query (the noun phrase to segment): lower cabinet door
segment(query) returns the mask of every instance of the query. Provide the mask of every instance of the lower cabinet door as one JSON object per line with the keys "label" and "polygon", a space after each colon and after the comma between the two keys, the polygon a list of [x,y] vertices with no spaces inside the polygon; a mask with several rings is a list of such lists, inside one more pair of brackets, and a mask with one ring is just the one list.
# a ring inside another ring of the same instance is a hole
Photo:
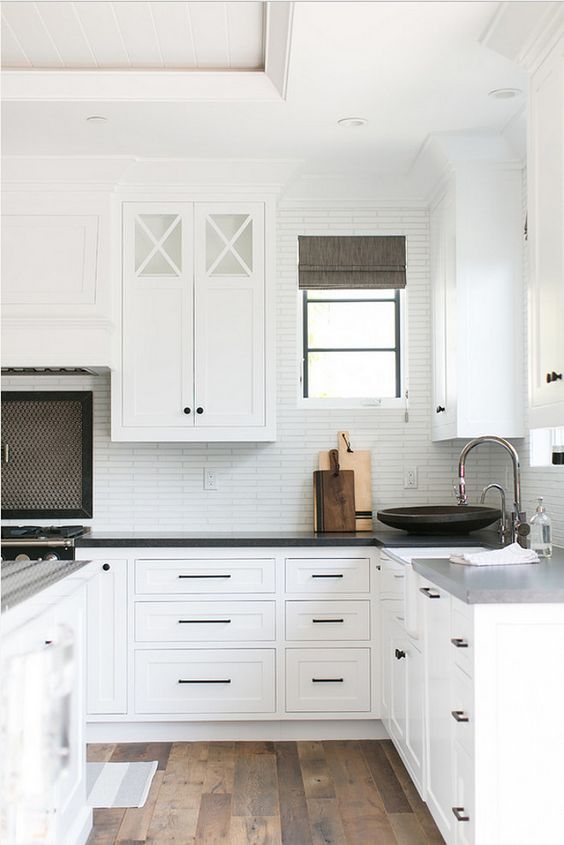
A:
{"label": "lower cabinet door", "polygon": [[366,712],[370,710],[370,649],[356,648],[328,648],[326,649],[287,649],[286,654],[286,712]]}
{"label": "lower cabinet door", "polygon": [[423,656],[410,638],[406,638],[406,654],[405,665],[406,679],[405,684],[406,696],[405,719],[405,750],[406,760],[412,777],[421,791],[423,787],[425,729],[424,720],[424,665]]}
{"label": "lower cabinet door", "polygon": [[135,713],[168,714],[220,714],[269,713],[275,711],[275,651],[271,649],[150,649],[135,651]]}
{"label": "lower cabinet door", "polygon": [[474,779],[474,770],[473,761],[469,754],[459,743],[455,741],[453,758],[454,770],[454,797],[455,803],[452,809],[453,813],[455,834],[454,841],[456,845],[474,845],[475,839],[474,832],[475,828]]}
{"label": "lower cabinet door", "polygon": [[87,688],[87,713],[95,715],[102,714],[119,714],[127,712],[127,560],[109,560],[96,562],[99,569],[99,576],[88,581],[87,590],[87,656],[86,660]]}

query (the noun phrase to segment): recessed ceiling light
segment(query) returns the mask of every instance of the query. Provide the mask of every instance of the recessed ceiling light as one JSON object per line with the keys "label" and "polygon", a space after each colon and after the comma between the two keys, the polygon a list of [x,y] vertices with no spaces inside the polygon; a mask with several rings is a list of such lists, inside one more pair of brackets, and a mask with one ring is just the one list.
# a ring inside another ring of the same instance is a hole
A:
{"label": "recessed ceiling light", "polygon": [[346,128],[353,128],[363,126],[368,122],[367,119],[360,117],[350,117],[346,118],[340,119],[337,122],[339,126]]}
{"label": "recessed ceiling light", "polygon": [[107,122],[108,118],[104,116],[100,115],[93,115],[86,117],[86,121],[89,122],[96,123],[100,123]]}
{"label": "recessed ceiling light", "polygon": [[499,100],[516,98],[522,94],[522,90],[517,88],[499,88],[501,89],[496,89],[489,92],[488,96]]}

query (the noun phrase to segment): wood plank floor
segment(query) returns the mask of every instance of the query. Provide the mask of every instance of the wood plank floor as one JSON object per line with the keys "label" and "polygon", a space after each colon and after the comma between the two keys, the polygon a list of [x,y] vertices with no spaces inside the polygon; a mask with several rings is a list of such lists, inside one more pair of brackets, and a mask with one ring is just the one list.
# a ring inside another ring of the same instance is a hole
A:
{"label": "wood plank floor", "polygon": [[94,811],[94,828],[88,845],[445,845],[443,840],[390,741],[236,742],[153,743],[88,746],[88,760],[122,762],[158,760],[159,765],[145,807],[138,809],[100,809]]}

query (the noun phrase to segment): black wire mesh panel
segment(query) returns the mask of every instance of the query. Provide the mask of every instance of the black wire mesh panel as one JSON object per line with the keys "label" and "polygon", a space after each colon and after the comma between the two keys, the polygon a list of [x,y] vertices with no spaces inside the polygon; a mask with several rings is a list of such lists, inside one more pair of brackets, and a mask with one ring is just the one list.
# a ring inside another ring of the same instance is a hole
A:
{"label": "black wire mesh panel", "polygon": [[77,517],[92,517],[92,393],[81,391],[8,391],[2,397],[2,516],[6,518]]}

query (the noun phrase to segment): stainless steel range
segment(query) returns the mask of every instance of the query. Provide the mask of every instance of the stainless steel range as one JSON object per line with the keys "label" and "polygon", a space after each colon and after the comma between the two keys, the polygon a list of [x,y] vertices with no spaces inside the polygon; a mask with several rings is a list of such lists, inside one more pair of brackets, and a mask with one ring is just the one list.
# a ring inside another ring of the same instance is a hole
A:
{"label": "stainless steel range", "polygon": [[2,560],[29,560],[33,561],[50,560],[75,560],[75,539],[89,532],[89,528],[78,525],[43,527],[33,526],[10,526],[2,526],[1,533],[1,552]]}

